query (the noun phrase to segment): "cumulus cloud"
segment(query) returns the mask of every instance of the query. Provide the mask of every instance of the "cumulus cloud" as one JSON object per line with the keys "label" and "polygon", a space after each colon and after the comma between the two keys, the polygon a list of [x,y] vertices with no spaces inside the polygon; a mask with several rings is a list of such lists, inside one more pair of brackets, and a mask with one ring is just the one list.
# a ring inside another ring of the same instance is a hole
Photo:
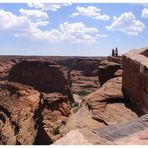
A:
{"label": "cumulus cloud", "polygon": [[65,6],[68,6],[72,4],[70,3],[64,3],[60,4],[56,3],[58,4],[50,3],[28,3],[28,7],[29,7],[42,10],[45,11],[56,11]]}
{"label": "cumulus cloud", "polygon": [[47,31],[43,31],[39,29],[35,29],[31,32],[33,32],[32,36],[39,39],[46,40],[50,42],[55,42],[68,41],[74,43],[84,43],[91,44],[96,42],[96,38],[91,35],[93,33],[95,33],[99,31],[95,28],[89,28],[85,26],[82,22],[74,23],[63,22],[65,23],[61,24],[60,23],[59,29],[52,29]]}
{"label": "cumulus cloud", "polygon": [[89,6],[85,8],[86,7],[81,7],[77,6],[76,8],[76,12],[71,15],[72,17],[79,16],[85,16],[93,19],[106,21],[110,19],[110,17],[108,15],[102,14],[99,12],[102,10],[93,6]]}
{"label": "cumulus cloud", "polygon": [[142,11],[142,15],[140,15],[144,18],[148,18],[148,9],[146,8],[145,7]]}
{"label": "cumulus cloud", "polygon": [[[89,27],[85,26],[82,22],[72,23],[65,22],[59,25],[58,29],[43,30],[38,27],[41,26],[45,26],[48,24],[46,20],[48,18],[46,15],[46,14],[38,12],[41,15],[35,14],[35,11],[32,11],[20,9],[20,16],[18,16],[8,11],[6,11],[2,9],[0,9],[0,19],[1,17],[0,26],[0,31],[5,31],[11,33],[16,37],[21,37],[19,36],[27,37],[40,40],[44,40],[50,42],[57,42],[68,41],[74,43],[82,43],[91,44],[96,42],[96,37],[97,39],[96,33],[98,33],[98,31],[97,29],[93,27]],[[35,21],[35,18],[37,18],[37,21]]]}
{"label": "cumulus cloud", "polygon": [[23,16],[25,16],[30,19],[35,21],[38,20],[44,20],[48,19],[48,17],[47,13],[43,12],[40,10],[29,10],[21,8],[22,9],[19,9],[20,14]]}
{"label": "cumulus cloud", "polygon": [[91,36],[92,33],[95,33],[99,31],[95,28],[91,27],[90,28],[85,26],[82,22],[74,23],[63,22],[65,23],[61,24],[60,25],[60,29],[62,33],[62,40],[70,40],[75,43],[78,43],[85,42],[89,44],[96,42],[96,41],[95,37]]}
{"label": "cumulus cloud", "polygon": [[115,31],[120,31],[125,33],[129,35],[137,35],[144,30],[145,26],[141,21],[137,20],[133,13],[130,11],[131,12],[127,12],[122,14],[118,17],[114,17],[114,19],[111,25],[110,26],[106,26],[107,31],[108,30]]}
{"label": "cumulus cloud", "polygon": [[4,11],[3,9],[0,9],[0,30],[16,31],[21,32],[28,31],[30,28],[30,22],[26,17],[22,16],[19,17],[8,11]]}

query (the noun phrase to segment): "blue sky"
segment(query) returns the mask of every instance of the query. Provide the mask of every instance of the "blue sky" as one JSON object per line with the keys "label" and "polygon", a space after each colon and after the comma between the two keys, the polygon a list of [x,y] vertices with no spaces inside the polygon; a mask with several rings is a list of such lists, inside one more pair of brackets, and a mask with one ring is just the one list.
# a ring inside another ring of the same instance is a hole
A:
{"label": "blue sky", "polygon": [[148,46],[148,39],[146,35],[148,35],[148,4],[134,4],[118,3],[120,4],[112,3],[85,3],[63,4],[34,4],[16,3],[10,4],[0,4],[0,55],[46,55],[69,56],[106,56],[111,54],[111,48],[118,47],[120,53],[125,53],[132,49],[145,47]]}

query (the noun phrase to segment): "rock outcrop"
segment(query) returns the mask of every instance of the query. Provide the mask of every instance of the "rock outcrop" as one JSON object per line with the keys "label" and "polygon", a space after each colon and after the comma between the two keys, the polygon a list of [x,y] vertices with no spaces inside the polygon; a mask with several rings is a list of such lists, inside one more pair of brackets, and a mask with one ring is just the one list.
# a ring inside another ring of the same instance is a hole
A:
{"label": "rock outcrop", "polygon": [[[115,125],[113,125],[103,128],[94,129],[93,132],[97,134],[98,136],[111,142],[111,144],[148,144],[148,137],[147,133],[148,129],[148,114],[146,114],[135,120],[133,120],[127,123],[122,123]],[[135,141],[136,140],[138,141]]]}
{"label": "rock outcrop", "polygon": [[[69,103],[73,98],[66,79],[65,72],[60,66],[54,63],[49,61],[30,60],[20,60],[11,68],[9,74],[9,78],[8,76],[10,82],[1,82],[1,98],[0,107],[2,124],[1,129],[2,129],[1,138],[2,144],[50,144],[56,140],[61,137],[61,133],[59,132],[59,128],[65,125],[68,117],[71,113],[71,107]],[[4,125],[3,117],[5,120],[5,112],[2,111],[5,110],[9,112],[8,122]],[[19,129],[20,133],[15,134],[15,129],[12,128],[16,125]],[[24,131],[24,136],[21,135]],[[20,124],[20,119],[22,121]],[[30,129],[30,132],[27,131]],[[27,124],[27,126],[24,125]]]}
{"label": "rock outcrop", "polygon": [[1,82],[0,85],[0,138],[1,144],[14,144],[12,145],[19,144],[50,144],[62,136],[59,130],[60,127],[65,125],[69,116],[71,112],[71,107],[68,102],[68,96],[56,92],[47,94],[39,92],[32,87],[24,85],[18,83],[6,82]]}
{"label": "rock outcrop", "polygon": [[140,50],[134,50],[124,55],[123,56],[123,82],[122,87],[123,85],[123,90],[125,97],[128,97],[133,104],[136,104],[138,108],[142,110],[146,113],[148,112],[148,57],[147,53],[148,49],[142,49]]}
{"label": "rock outcrop", "polygon": [[9,144],[13,145],[18,144],[33,144],[35,140],[37,134],[36,121],[38,119],[34,118],[39,108],[40,97],[40,93],[32,88],[32,87],[25,86],[17,83],[5,82],[1,82],[0,85],[0,144]]}
{"label": "rock outcrop", "polygon": [[[38,131],[38,136],[36,139],[36,143],[34,144],[50,144],[52,143],[61,137],[62,135],[59,129],[66,124],[69,114],[70,116],[71,111],[71,107],[69,103],[68,102],[68,97],[63,95],[63,94],[54,92],[56,93],[50,93],[48,94],[42,93],[42,96],[41,94],[44,103],[43,104],[42,110],[41,112],[40,127]],[[43,132],[43,130],[46,135],[47,136],[40,134],[43,133]]]}
{"label": "rock outcrop", "polygon": [[[110,79],[114,78],[115,77],[121,76],[122,75],[122,71],[119,69],[121,69],[121,64],[120,64],[106,60],[102,60],[99,65],[98,68],[98,73],[100,85],[102,85],[107,81]],[[117,70],[120,70],[120,73],[118,71],[118,74],[116,74]]]}
{"label": "rock outcrop", "polygon": [[[123,97],[122,90],[122,78],[120,77],[116,77],[118,78],[114,78],[108,81],[101,87],[96,91],[92,93],[85,98],[85,102],[88,106],[92,113],[92,118],[98,121],[104,122],[106,124],[114,124],[118,122],[126,122],[129,120],[137,117],[137,115],[131,111],[132,110],[126,108],[124,104],[123,106],[123,102],[129,102]],[[114,115],[115,113],[116,112],[120,113],[118,115]],[[126,111],[126,115],[125,113]]]}

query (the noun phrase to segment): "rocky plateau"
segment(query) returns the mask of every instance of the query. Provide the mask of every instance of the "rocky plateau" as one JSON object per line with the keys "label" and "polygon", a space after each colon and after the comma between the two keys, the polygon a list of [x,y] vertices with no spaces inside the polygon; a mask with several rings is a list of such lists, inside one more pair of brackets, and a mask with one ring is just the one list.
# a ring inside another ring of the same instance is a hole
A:
{"label": "rocky plateau", "polygon": [[120,57],[61,57],[11,56],[1,56],[0,59],[0,145],[7,145],[70,145],[72,144],[77,145],[106,144],[110,145],[141,144],[148,144],[148,90],[148,59],[147,48],[132,51]]}

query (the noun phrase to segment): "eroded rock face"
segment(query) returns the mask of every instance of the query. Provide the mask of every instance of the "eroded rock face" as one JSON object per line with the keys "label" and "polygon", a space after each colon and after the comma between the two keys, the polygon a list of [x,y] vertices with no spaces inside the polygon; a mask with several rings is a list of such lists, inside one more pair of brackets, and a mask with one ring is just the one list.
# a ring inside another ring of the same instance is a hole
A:
{"label": "eroded rock face", "polygon": [[68,96],[61,93],[48,93],[50,94],[41,93],[29,86],[17,83],[7,82],[1,82],[0,85],[0,138],[1,144],[14,144],[12,145],[19,144],[50,144],[62,136],[59,130],[60,127],[65,125],[69,116],[71,112],[71,107],[68,102]]}
{"label": "eroded rock face", "polygon": [[[38,136],[36,140],[36,144],[50,144],[54,142],[55,140],[59,139],[62,135],[62,134],[59,129],[66,124],[69,114],[70,116],[71,111],[71,107],[68,102],[68,96],[66,96],[60,93],[56,93],[56,92],[54,93],[50,93],[48,94],[42,93],[42,97],[44,101],[44,107],[41,113],[42,120],[41,118],[40,125],[41,127],[39,131],[38,132]],[[42,132],[44,131],[46,135],[46,140],[44,135],[43,137],[41,133]]]}
{"label": "eroded rock face", "polygon": [[34,143],[37,132],[36,126],[36,122],[34,117],[39,107],[40,95],[40,93],[32,88],[32,87],[25,86],[17,83],[5,82],[0,82],[0,144],[13,144],[11,145],[20,144],[32,144]]}
{"label": "eroded rock face", "polygon": [[[103,122],[108,125],[109,124],[114,124],[118,122],[125,122],[129,120],[137,117],[138,116],[131,111],[126,108],[122,104],[120,105],[121,102],[126,101],[122,93],[122,78],[120,77],[116,77],[118,78],[114,78],[108,81],[101,87],[96,91],[92,93],[85,98],[85,102],[88,106],[92,113],[92,118],[99,121]],[[115,112],[117,112],[119,113],[116,117]],[[125,114],[123,113],[128,112]],[[119,104],[116,104],[117,103]]]}
{"label": "eroded rock face", "polygon": [[124,55],[123,56],[123,85],[122,83],[124,95],[129,98],[131,102],[132,102],[139,107],[138,108],[145,112],[146,113],[148,113],[148,60],[147,53],[148,49],[142,49],[138,50],[134,50]]}
{"label": "eroded rock face", "polygon": [[13,67],[10,71],[9,76],[9,81],[17,82],[23,84],[32,86],[36,89],[47,93],[54,92],[62,92],[66,93],[67,90],[66,85],[67,87],[67,82],[63,72],[62,71],[62,70],[57,64],[49,62],[43,61],[23,61]]}
{"label": "eroded rock face", "polygon": [[99,65],[98,68],[98,72],[100,85],[103,85],[104,83],[110,79],[111,79],[115,77],[121,76],[122,74],[121,70],[120,70],[120,74],[119,71],[118,74],[114,74],[118,71],[116,70],[122,69],[121,68],[121,65],[122,64],[120,64],[106,60],[102,60]]}

